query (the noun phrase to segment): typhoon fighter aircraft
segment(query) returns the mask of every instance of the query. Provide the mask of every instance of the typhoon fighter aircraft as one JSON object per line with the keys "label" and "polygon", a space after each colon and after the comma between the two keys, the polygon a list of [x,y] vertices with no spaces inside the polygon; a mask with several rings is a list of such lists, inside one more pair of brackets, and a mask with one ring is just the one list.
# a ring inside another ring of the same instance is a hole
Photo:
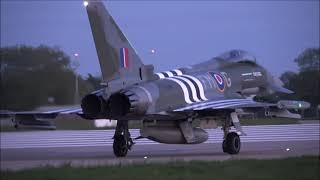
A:
{"label": "typhoon fighter aircraft", "polygon": [[[280,80],[272,76],[267,70],[257,63],[256,58],[244,50],[231,50],[202,63],[181,68],[155,73],[153,65],[145,65],[118,26],[101,1],[84,1],[88,16],[100,64],[103,80],[103,88],[87,95],[81,100],[81,108],[59,110],[43,112],[10,112],[15,117],[21,116],[26,119],[30,115],[35,118],[52,118],[60,114],[75,113],[86,119],[117,119],[117,124],[114,136],[113,148],[114,154],[118,157],[126,156],[134,143],[129,131],[128,121],[140,121],[142,125],[139,138],[147,138],[156,142],[172,144],[196,144],[205,142],[208,138],[208,134],[204,129],[217,127],[217,122],[221,123],[224,134],[222,146],[223,152],[231,154],[238,154],[241,146],[240,136],[245,134],[242,129],[238,117],[239,115],[264,110],[269,115],[280,117],[300,118],[299,114],[291,113],[288,109],[296,109],[302,106],[307,106],[308,103],[300,101],[281,101],[274,103],[258,101],[253,100],[255,96],[269,95],[276,92],[287,93],[293,92],[281,86]],[[193,125],[196,120],[200,122],[199,128]],[[230,127],[235,128],[233,132]]]}

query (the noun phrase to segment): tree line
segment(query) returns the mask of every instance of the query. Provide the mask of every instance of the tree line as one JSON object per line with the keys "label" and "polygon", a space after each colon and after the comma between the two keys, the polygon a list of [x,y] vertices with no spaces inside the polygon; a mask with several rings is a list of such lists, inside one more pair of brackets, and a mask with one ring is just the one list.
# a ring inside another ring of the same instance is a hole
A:
{"label": "tree line", "polygon": [[[50,47],[43,45],[36,47],[22,45],[17,46],[4,47],[0,49],[1,60],[0,65],[1,65],[0,72],[1,73],[0,94],[1,109],[20,110],[29,110],[39,106],[52,104],[57,105],[73,104],[75,95],[75,85],[76,71],[71,65],[71,61],[69,56],[65,54],[62,50],[56,47]],[[78,84],[80,97],[98,88],[99,88],[100,79],[89,74],[88,79],[78,75]]]}
{"label": "tree line", "polygon": [[282,74],[280,78],[284,83],[285,87],[295,92],[291,95],[283,95],[284,98],[296,99],[300,99],[306,101],[310,103],[314,106],[316,106],[320,104],[319,86],[320,82],[320,68],[319,64],[320,58],[320,48],[308,48],[303,51],[294,61],[299,66],[299,72],[293,72],[289,71]]}
{"label": "tree line", "polygon": [[298,57],[293,60],[297,65],[299,69],[298,72],[288,71],[283,73],[280,77],[284,87],[293,91],[294,93],[290,94],[276,93],[272,95],[264,96],[260,96],[256,97],[256,100],[274,102],[281,100],[300,100],[308,102],[311,104],[311,108],[304,110],[304,115],[310,117],[319,116],[320,92],[319,86],[320,84],[320,68],[319,64],[320,60],[320,48],[308,48],[301,52]]}
{"label": "tree line", "polygon": [[280,78],[284,83],[284,86],[295,92],[292,94],[279,94],[279,97],[283,99],[302,100],[306,101],[311,103],[311,107],[305,111],[305,116],[315,116],[315,115],[319,116],[320,94],[320,87],[319,89],[320,81],[320,48],[307,48],[294,59],[294,62],[299,66],[299,72],[288,71],[282,74]]}

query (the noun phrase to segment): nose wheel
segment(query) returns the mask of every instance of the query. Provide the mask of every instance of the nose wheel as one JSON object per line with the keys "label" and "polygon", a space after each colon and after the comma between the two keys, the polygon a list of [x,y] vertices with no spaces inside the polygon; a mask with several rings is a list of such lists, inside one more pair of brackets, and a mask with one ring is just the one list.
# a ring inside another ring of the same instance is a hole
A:
{"label": "nose wheel", "polygon": [[222,145],[223,152],[230,154],[238,154],[240,151],[241,147],[241,143],[240,138],[238,133],[234,132],[230,132],[231,126],[235,126],[235,128],[240,134],[245,135],[245,134],[242,130],[239,120],[236,113],[234,113],[234,112],[230,114],[230,118],[226,118],[226,119],[223,125],[224,137],[224,139]]}
{"label": "nose wheel", "polygon": [[226,138],[224,139],[222,144],[223,152],[230,154],[238,154],[240,152],[241,144],[240,138],[238,134],[234,132],[230,132],[232,133],[228,133]]}

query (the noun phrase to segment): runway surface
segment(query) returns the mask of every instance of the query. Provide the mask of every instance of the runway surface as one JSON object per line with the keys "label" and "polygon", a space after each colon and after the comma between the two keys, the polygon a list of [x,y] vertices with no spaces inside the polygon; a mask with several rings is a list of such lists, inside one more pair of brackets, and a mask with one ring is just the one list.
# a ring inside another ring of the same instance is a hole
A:
{"label": "runway surface", "polygon": [[[135,145],[126,158],[115,158],[112,151],[112,142],[113,130],[68,131],[37,131],[1,133],[1,170],[7,169],[16,170],[46,165],[61,165],[67,163],[76,166],[84,166],[107,165],[139,163],[158,162],[200,160],[222,160],[244,158],[274,158],[305,155],[319,155],[319,124],[297,124],[295,125],[276,125],[254,126],[244,126],[243,129],[249,135],[241,137],[242,147],[240,154],[236,155],[232,155],[224,154],[221,149],[222,136],[223,134],[220,128],[216,129],[208,130],[209,135],[209,139],[206,143],[197,145],[169,145],[156,143],[146,139],[137,140]],[[133,138],[139,136],[139,130],[134,129],[130,131]]]}

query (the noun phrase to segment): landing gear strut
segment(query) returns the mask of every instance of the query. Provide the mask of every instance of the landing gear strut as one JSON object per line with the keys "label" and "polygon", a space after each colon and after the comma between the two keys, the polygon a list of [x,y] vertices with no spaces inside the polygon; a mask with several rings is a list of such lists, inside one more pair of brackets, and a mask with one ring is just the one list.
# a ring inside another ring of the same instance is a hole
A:
{"label": "landing gear strut", "polygon": [[[241,144],[240,138],[237,132],[229,132],[230,130],[230,128],[233,124],[236,128],[238,132],[239,129],[239,132],[244,134],[240,125],[239,121],[237,117],[235,119],[235,114],[231,113],[231,118],[227,118],[223,126],[224,135],[224,139],[222,145],[223,152],[230,154],[237,154],[240,152]],[[234,124],[237,123],[236,125]]]}
{"label": "landing gear strut", "polygon": [[115,156],[120,157],[125,157],[129,149],[130,151],[134,143],[133,142],[128,129],[128,121],[117,121],[117,124],[115,133],[113,139],[114,139],[113,146],[113,151]]}

